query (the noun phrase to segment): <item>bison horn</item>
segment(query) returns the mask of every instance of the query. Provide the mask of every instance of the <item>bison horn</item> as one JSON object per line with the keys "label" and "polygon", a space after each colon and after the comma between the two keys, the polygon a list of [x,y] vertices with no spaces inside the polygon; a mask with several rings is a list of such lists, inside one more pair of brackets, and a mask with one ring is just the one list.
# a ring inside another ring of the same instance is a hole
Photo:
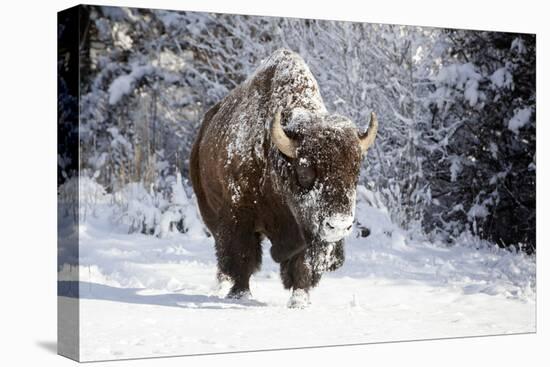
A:
{"label": "bison horn", "polygon": [[378,128],[378,121],[375,113],[371,111],[370,123],[368,128],[365,133],[359,135],[361,150],[364,154],[372,145],[376,137]]}
{"label": "bison horn", "polygon": [[273,141],[279,150],[285,155],[290,158],[296,158],[296,142],[287,136],[283,129],[281,125],[281,113],[282,109],[280,106],[277,110],[274,118],[271,125],[271,136]]}

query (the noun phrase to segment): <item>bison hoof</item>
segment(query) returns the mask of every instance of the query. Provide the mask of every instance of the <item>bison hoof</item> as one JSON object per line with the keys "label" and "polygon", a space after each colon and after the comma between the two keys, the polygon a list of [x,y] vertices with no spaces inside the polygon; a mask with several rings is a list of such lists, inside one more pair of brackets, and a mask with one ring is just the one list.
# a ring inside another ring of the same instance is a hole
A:
{"label": "bison hoof", "polygon": [[242,290],[237,290],[231,289],[231,291],[227,294],[226,298],[229,299],[241,300],[240,299],[246,300],[251,299],[251,294],[249,290],[248,289]]}
{"label": "bison hoof", "polygon": [[287,307],[290,308],[303,308],[307,307],[310,303],[309,298],[309,294],[306,290],[302,289],[293,289],[292,294],[288,302]]}

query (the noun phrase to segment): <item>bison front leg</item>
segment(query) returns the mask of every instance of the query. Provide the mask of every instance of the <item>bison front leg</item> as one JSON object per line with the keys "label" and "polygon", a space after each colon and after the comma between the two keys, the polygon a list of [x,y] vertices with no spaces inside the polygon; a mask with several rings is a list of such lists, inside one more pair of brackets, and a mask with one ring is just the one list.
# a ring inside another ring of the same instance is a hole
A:
{"label": "bison front leg", "polygon": [[233,298],[238,299],[250,295],[249,284],[249,280],[252,274],[260,268],[262,255],[261,240],[259,234],[241,229],[227,228],[216,236],[216,252],[218,263],[218,279],[229,277],[233,284],[227,296],[229,298]]}
{"label": "bison front leg", "polygon": [[288,260],[282,262],[280,268],[282,281],[285,288],[293,291],[287,305],[290,308],[304,308],[310,304],[309,297],[309,290],[315,286],[319,281],[321,277],[320,273],[313,272],[310,266],[306,262],[305,250]]}
{"label": "bison front leg", "polygon": [[317,285],[321,278],[322,273],[335,270],[342,266],[344,262],[344,242],[341,240],[335,243],[314,242],[304,250],[288,260],[281,262],[281,275],[285,288],[292,289],[292,294],[287,307],[294,308],[301,308],[306,307],[309,303],[309,290]]}

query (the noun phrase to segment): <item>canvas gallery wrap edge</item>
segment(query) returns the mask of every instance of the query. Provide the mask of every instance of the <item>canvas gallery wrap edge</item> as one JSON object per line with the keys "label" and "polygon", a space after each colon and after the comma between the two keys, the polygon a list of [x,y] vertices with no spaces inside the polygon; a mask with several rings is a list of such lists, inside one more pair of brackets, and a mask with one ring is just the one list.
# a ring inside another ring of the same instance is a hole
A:
{"label": "canvas gallery wrap edge", "polygon": [[536,332],[535,156],[536,120],[535,85],[536,35],[398,25],[81,5],[58,12],[58,353],[79,361],[89,361],[309,347]]}

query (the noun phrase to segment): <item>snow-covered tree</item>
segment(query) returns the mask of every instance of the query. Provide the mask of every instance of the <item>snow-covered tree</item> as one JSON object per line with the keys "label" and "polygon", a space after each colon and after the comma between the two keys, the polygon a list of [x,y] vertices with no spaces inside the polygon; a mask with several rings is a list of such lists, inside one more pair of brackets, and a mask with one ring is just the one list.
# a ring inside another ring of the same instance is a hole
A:
{"label": "snow-covered tree", "polygon": [[[419,68],[417,77],[426,97],[418,107],[423,110],[425,141],[425,170],[432,192],[433,204],[429,209],[431,218],[428,222],[430,227],[440,229],[448,235],[455,236],[465,228],[501,244],[526,244],[528,252],[534,250],[535,240],[535,36],[507,33],[462,31],[449,30],[441,33],[444,43],[448,46],[447,51],[442,54],[439,47],[439,68],[430,70]],[[428,59],[433,60],[432,50],[428,50]]]}

